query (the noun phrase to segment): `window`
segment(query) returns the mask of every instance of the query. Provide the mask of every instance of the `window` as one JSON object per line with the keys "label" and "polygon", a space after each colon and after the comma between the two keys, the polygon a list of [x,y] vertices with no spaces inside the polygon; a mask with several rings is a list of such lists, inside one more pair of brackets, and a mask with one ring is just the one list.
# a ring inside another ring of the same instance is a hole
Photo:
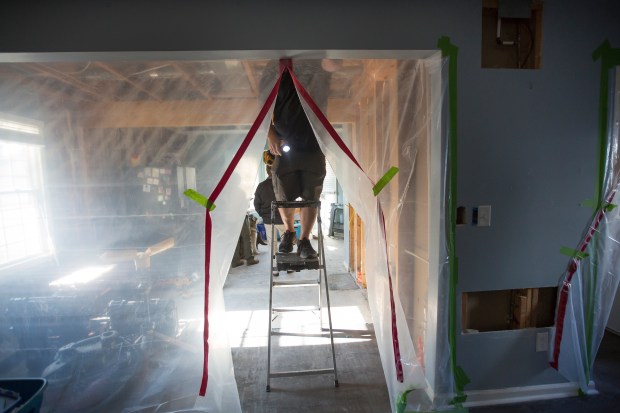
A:
{"label": "window", "polygon": [[49,253],[51,251],[47,226],[42,178],[41,145],[27,142],[27,139],[13,140],[18,135],[27,134],[38,135],[39,127],[12,121],[4,121],[0,114],[0,268],[14,264]]}

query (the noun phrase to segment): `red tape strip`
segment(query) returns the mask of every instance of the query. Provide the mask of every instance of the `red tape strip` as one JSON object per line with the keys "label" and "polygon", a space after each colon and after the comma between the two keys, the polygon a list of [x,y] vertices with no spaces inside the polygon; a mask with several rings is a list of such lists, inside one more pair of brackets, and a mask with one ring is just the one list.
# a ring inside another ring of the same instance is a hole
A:
{"label": "red tape strip", "polygon": [[[216,187],[208,198],[213,204],[225,186],[237,165],[252,141],[277,95],[283,70],[281,66],[278,78],[273,88],[246,136]],[[204,344],[203,367],[203,372],[199,394],[205,396],[208,382],[208,359],[209,347],[208,343],[209,335],[209,330],[208,315],[210,271],[211,251],[212,225],[211,212],[207,209],[205,228],[205,288],[204,311],[204,325],[203,340]]]}
{"label": "red tape strip", "polygon": [[[400,353],[397,324],[396,323],[395,305],[393,291],[391,272],[388,259],[387,265],[390,297],[391,320],[393,344],[394,358],[396,370],[397,380],[402,383],[404,380],[404,375]],[[385,242],[386,250],[386,258],[388,255],[387,238],[386,233],[385,218],[378,199],[377,198],[377,203],[382,223],[382,234]]]}
{"label": "red tape strip", "polygon": [[208,363],[209,345],[208,341],[209,337],[209,323],[208,319],[209,297],[210,273],[209,269],[210,267],[210,242],[212,234],[212,224],[211,213],[207,208],[205,223],[205,241],[209,241],[205,243],[205,286],[204,311],[203,350],[203,374],[199,393],[201,396],[205,396],[208,380]]}
{"label": "red tape strip", "polygon": [[[568,273],[563,283],[561,288],[555,325],[556,325],[556,331],[554,339],[553,352],[552,360],[549,363],[551,367],[557,370],[559,367],[559,358],[566,312],[566,308],[572,279],[579,267],[579,261],[573,258],[569,266]],[[603,207],[598,213],[595,221],[588,232],[579,249],[580,253],[585,251],[597,230],[604,216],[606,207]],[[618,189],[614,189],[609,196],[607,200],[607,204],[611,203]]]}

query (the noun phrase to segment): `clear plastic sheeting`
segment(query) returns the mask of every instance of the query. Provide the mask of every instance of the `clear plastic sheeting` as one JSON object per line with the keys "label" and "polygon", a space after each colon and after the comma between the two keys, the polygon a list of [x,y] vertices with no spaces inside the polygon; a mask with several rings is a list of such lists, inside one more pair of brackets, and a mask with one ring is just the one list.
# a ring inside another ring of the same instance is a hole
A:
{"label": "clear plastic sheeting", "polygon": [[[277,60],[216,60],[212,61],[150,61],[5,63],[0,68],[0,378],[45,377],[49,382],[43,405],[43,412],[170,412],[191,408],[212,412],[240,412],[222,290],[259,170],[272,108],[268,112],[210,212],[213,228],[207,247],[210,253],[208,309],[208,384],[206,398],[198,397],[203,365],[205,209],[182,195],[186,189],[194,189],[208,198],[230,165],[278,77]],[[444,60],[435,52],[422,59],[332,59],[327,90],[316,90],[314,79],[324,75],[322,61],[294,58],[293,71],[310,96],[326,95],[328,106],[321,108],[331,125],[336,126],[349,153],[339,146],[303,98],[302,103],[351,209],[364,221],[364,266],[373,323],[393,410],[408,391],[408,409],[431,410],[451,398],[452,384],[447,343],[447,286],[444,213],[445,169]],[[392,166],[400,171],[375,198],[373,187]],[[394,326],[401,357],[394,359]],[[403,381],[398,380],[397,365],[402,365]]]}
{"label": "clear plastic sheeting", "polygon": [[[592,389],[592,371],[596,355],[603,337],[619,281],[618,269],[620,257],[618,242],[620,235],[620,212],[617,207],[612,209],[607,207],[597,214],[588,230],[583,244],[576,257],[571,260],[570,267],[563,279],[560,289],[558,307],[556,311],[556,323],[555,334],[551,350],[551,363],[563,375],[572,382],[578,383],[582,392],[586,393]],[[611,204],[618,205],[620,197],[616,187],[607,198]]]}
{"label": "clear plastic sheeting", "polygon": [[593,390],[592,372],[596,355],[603,337],[620,279],[620,250],[619,246],[620,234],[620,192],[620,177],[618,173],[618,131],[616,126],[618,115],[618,98],[611,106],[615,108],[609,115],[608,135],[606,139],[606,162],[601,171],[603,197],[597,210],[578,247],[561,282],[556,313],[555,333],[550,351],[551,365],[570,381],[578,384],[583,394]]}

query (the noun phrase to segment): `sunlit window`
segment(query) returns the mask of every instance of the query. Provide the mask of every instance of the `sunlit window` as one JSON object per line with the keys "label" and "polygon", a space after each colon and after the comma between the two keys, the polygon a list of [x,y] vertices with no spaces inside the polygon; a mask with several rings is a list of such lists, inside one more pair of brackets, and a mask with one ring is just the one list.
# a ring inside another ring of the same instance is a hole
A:
{"label": "sunlit window", "polygon": [[15,135],[15,129],[9,130],[0,125],[0,267],[10,265],[49,253],[50,249],[47,227],[42,179],[41,145],[13,141],[9,138]]}

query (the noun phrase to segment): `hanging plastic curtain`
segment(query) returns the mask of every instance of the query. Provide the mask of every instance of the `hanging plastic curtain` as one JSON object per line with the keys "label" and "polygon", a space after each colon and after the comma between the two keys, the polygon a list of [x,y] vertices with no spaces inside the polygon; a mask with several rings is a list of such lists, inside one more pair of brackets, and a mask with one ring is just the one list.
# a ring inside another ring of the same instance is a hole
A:
{"label": "hanging plastic curtain", "polygon": [[[164,405],[231,413],[241,411],[228,336],[223,288],[243,220],[254,190],[282,66],[278,60],[220,60],[212,61],[50,62],[0,65],[0,214],[5,243],[0,245],[0,377],[43,376],[48,380],[44,406],[46,412],[147,411]],[[417,58],[363,59],[332,59],[336,64],[326,71],[323,59],[294,59],[289,65],[307,115],[349,203],[364,224],[364,268],[373,323],[393,410],[407,397],[409,409],[428,410],[446,403],[453,395],[447,338],[448,287],[444,213],[446,168],[445,63],[437,52]],[[188,188],[204,196],[202,207],[183,195]]]}
{"label": "hanging plastic curtain", "polygon": [[[337,134],[304,87],[303,77],[312,79],[303,61],[294,61],[293,72],[300,79],[297,85],[306,112],[321,146],[341,185],[349,203],[364,222],[365,266],[369,302],[392,407],[396,409],[397,401],[408,392],[409,407],[413,409],[429,409],[439,401],[430,396],[435,389],[429,387],[424,367],[426,345],[430,344],[430,352],[437,352],[436,371],[444,377],[441,388],[451,388],[451,375],[446,373],[449,351],[433,338],[430,343],[425,340],[427,323],[437,324],[442,334],[447,334],[447,315],[427,318],[429,288],[434,288],[431,273],[440,278],[438,302],[447,302],[447,280],[443,265],[446,261],[446,251],[443,239],[438,234],[433,245],[430,227],[440,229],[443,221],[442,213],[429,211],[429,205],[442,206],[444,168],[441,118],[443,99],[442,59],[437,56],[433,59],[412,61],[382,60],[367,62],[368,79],[349,92],[359,104],[345,108],[357,119],[347,142]],[[398,178],[383,187],[382,177],[395,167],[399,168]],[[402,305],[399,294],[404,298],[406,305]],[[441,397],[452,397],[450,392]],[[437,173],[436,181],[430,176]],[[433,171],[432,162],[437,162]],[[437,254],[434,262],[432,253]]]}
{"label": "hanging plastic curtain", "polygon": [[[605,161],[601,168],[601,182],[599,206],[576,251],[566,251],[572,255],[567,271],[562,277],[556,313],[555,331],[550,352],[550,364],[569,380],[579,384],[581,392],[586,393],[593,389],[592,372],[596,355],[603,337],[620,279],[620,248],[618,244],[620,237],[620,212],[617,207],[620,203],[618,165],[618,143],[617,128],[613,127],[614,110],[603,114],[608,119],[607,136],[603,137],[605,145]],[[603,76],[616,77],[615,71],[604,65]],[[608,94],[607,86],[615,83],[602,78],[602,93]]]}

